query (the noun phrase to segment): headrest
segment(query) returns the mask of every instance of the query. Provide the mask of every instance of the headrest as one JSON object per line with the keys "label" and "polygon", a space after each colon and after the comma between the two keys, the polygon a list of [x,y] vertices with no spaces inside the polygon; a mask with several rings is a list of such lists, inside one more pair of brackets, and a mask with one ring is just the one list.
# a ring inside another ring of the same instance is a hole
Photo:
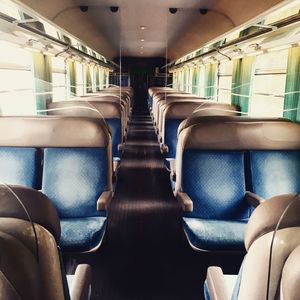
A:
{"label": "headrest", "polygon": [[[57,102],[53,102],[48,105],[48,109],[70,108],[71,109],[66,109],[50,111],[47,113],[50,115],[67,115],[89,117],[102,118],[121,118],[121,114],[122,108],[120,103],[108,101],[105,101],[105,98],[101,101],[94,100],[92,97],[90,101],[84,100],[73,100]],[[75,108],[79,106],[81,108]],[[93,111],[93,109],[96,110],[98,111]]]}
{"label": "headrest", "polygon": [[203,102],[203,104],[200,104],[199,108],[198,108],[185,120],[181,123],[178,129],[178,134],[184,129],[192,125],[196,124],[200,121],[202,117],[207,116],[238,116],[239,114],[239,109],[237,106],[230,104],[216,102],[208,101]]}
{"label": "headrest", "polygon": [[159,101],[159,100],[163,100],[164,99],[170,95],[191,95],[189,94],[184,92],[174,91],[158,91],[160,92],[156,92],[153,94],[153,98]]}
{"label": "headrest", "polygon": [[180,118],[184,119],[188,117],[191,113],[201,105],[205,102],[204,101],[190,100],[179,101],[181,100],[177,101],[171,102],[165,105],[165,111],[164,109],[165,114],[165,118]]}
{"label": "headrest", "polygon": [[1,299],[29,299],[36,300],[41,299],[42,292],[41,287],[41,276],[38,263],[36,257],[27,246],[14,236],[0,231],[0,270],[1,268],[0,277]]}
{"label": "headrest", "polygon": [[[58,243],[61,231],[59,218],[56,210],[52,203],[47,196],[40,192],[36,190],[26,187],[14,185],[8,185],[12,190],[19,198],[26,209],[32,221],[33,222],[38,224],[50,231]],[[15,196],[6,186],[0,184],[0,219],[5,217],[8,218],[15,218],[24,220],[29,221],[26,213],[24,209]]]}
{"label": "headrest", "polygon": [[[120,97],[124,99],[129,99],[130,101],[130,98],[128,92],[124,91],[114,90],[106,90],[108,89],[95,93],[91,94],[93,96],[100,96],[104,95],[105,96],[110,95],[114,95],[118,97],[122,96]],[[88,93],[87,97],[89,95]]]}
{"label": "headrest", "polygon": [[93,118],[66,116],[44,116],[24,117],[19,116],[15,117],[0,117],[0,146],[15,147],[107,147],[110,143],[110,135],[107,129],[107,126],[100,122],[99,119]]}
{"label": "headrest", "polygon": [[278,223],[281,217],[289,205],[293,205],[286,214],[286,217],[283,217],[280,224],[280,229],[291,227],[300,227],[300,195],[292,194],[286,194],[273,197],[265,201],[256,208],[251,216],[247,225],[245,236],[245,246],[247,251],[254,241],[260,237],[266,234],[275,230]]}
{"label": "headrest", "polygon": [[182,147],[192,149],[221,150],[295,150],[300,149],[300,124],[294,123],[284,119],[260,119],[240,117],[220,116],[202,117],[197,124],[191,126],[181,131],[181,143]]}
{"label": "headrest", "polygon": [[300,273],[299,263],[300,259],[300,245],[294,249],[289,256],[285,262],[282,273],[281,282],[281,299],[295,299],[299,298]]}
{"label": "headrest", "polygon": [[172,93],[179,93],[179,91],[170,87],[151,87],[153,88],[149,88],[148,91],[150,95],[150,96],[154,96],[159,93],[163,93],[167,92]]}
{"label": "headrest", "polygon": [[98,93],[91,93],[84,96],[82,96],[78,99],[75,100],[89,101],[93,100],[102,101],[110,101],[118,103],[120,103],[122,100],[127,102],[127,97],[125,97],[121,95],[121,100],[119,94],[105,93],[100,94]]}
{"label": "headrest", "polygon": [[180,93],[176,92],[178,93],[161,93],[155,94],[155,98],[157,102],[167,100],[172,101],[174,97],[175,98],[183,100],[184,99],[200,99],[204,100],[204,99],[194,95],[186,93]]}

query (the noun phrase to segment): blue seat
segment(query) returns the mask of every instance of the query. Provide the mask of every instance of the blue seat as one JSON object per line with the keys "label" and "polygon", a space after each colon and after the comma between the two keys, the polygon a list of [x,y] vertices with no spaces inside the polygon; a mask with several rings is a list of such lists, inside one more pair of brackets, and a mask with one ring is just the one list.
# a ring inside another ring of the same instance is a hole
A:
{"label": "blue seat", "polygon": [[[298,216],[300,211],[300,196],[296,197],[296,194],[286,194],[278,196],[272,197],[257,207],[249,221],[245,235],[245,247],[247,250],[247,255],[245,256],[238,275],[234,275],[224,274],[222,268],[215,266],[208,267],[207,276],[204,285],[204,296],[206,300],[219,299],[265,299],[267,294],[267,299],[298,299],[300,274],[298,264],[300,257],[300,225]],[[273,242],[272,253],[270,247]]]}
{"label": "blue seat", "polygon": [[14,184],[26,186],[38,189],[40,188],[41,180],[41,153],[38,149],[34,148],[24,147],[0,147],[0,179],[3,183],[10,184]]}
{"label": "blue seat", "polygon": [[252,189],[255,193],[264,198],[269,198],[276,195],[291,193],[295,193],[300,191],[300,150],[288,151],[290,150],[256,150],[254,151],[250,151],[250,161],[251,173]]}
{"label": "blue seat", "polygon": [[46,148],[44,151],[44,161],[42,190],[54,204],[59,214],[62,230],[61,241],[61,245],[65,250],[80,251],[85,251],[93,248],[100,243],[103,236],[106,219],[104,215],[99,214],[96,208],[99,196],[108,189],[108,163],[107,148]]}
{"label": "blue seat", "polygon": [[[163,152],[167,168],[170,169],[170,161],[174,160],[176,156],[177,139],[178,131],[182,122],[188,124],[192,123],[195,118],[199,117],[199,115],[203,116],[208,115],[236,115],[238,111],[237,107],[233,105],[221,103],[210,101],[206,101],[196,98],[192,100],[188,99],[183,100],[180,98],[176,99],[172,98],[172,102],[168,103],[162,107],[162,112],[160,113],[159,130],[161,138]],[[197,114],[192,113],[195,111]],[[184,120],[188,120],[187,122]]]}
{"label": "blue seat", "polygon": [[[14,184],[18,183],[40,189],[40,186],[35,182],[41,182],[41,188],[55,206],[60,218],[62,231],[61,236],[61,245],[63,250],[74,252],[92,251],[97,249],[100,245],[105,232],[108,206],[113,194],[112,185],[112,159],[111,138],[107,125],[95,118],[75,117],[49,116],[45,117],[22,117],[0,118],[0,130],[13,124],[15,132],[10,132],[10,139],[6,138],[5,132],[0,133],[0,166],[2,157],[6,161],[7,167],[2,163],[3,181],[7,181],[11,176],[14,180]],[[22,126],[22,136],[18,133]],[[39,154],[43,151],[43,157]],[[13,160],[9,159],[12,155]]]}
{"label": "blue seat", "polygon": [[49,108],[54,110],[50,110],[49,113],[51,115],[68,115],[90,117],[94,117],[99,119],[104,118],[104,119],[110,130],[112,139],[112,153],[115,166],[116,164],[115,170],[117,170],[122,154],[122,148],[123,142],[125,138],[126,133],[125,126],[126,128],[127,117],[118,99],[111,96],[105,96],[101,97],[96,95],[86,98],[82,98],[81,100],[77,100],[56,102],[49,104]]}
{"label": "blue seat", "polygon": [[243,238],[246,224],[254,209],[253,203],[259,204],[263,197],[268,197],[270,192],[274,194],[299,191],[299,169],[300,125],[281,119],[265,119],[261,120],[229,116],[201,117],[197,123],[185,128],[180,132],[176,157],[176,179],[175,194],[183,207],[183,224],[186,235],[191,245],[195,248],[206,251],[229,250],[237,250],[244,251]]}

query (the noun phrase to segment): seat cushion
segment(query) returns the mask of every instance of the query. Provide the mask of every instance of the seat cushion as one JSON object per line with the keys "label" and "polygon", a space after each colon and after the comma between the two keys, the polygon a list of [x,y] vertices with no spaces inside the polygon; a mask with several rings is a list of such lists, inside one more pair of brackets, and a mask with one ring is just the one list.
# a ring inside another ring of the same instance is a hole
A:
{"label": "seat cushion", "polygon": [[108,174],[108,165],[107,148],[47,148],[44,152],[44,163],[42,189],[43,193],[47,195],[54,204],[59,214],[60,218],[74,218],[98,216],[97,208],[97,201],[101,194],[107,190]]}
{"label": "seat cushion", "polygon": [[235,221],[213,220],[209,220],[183,217],[183,226],[188,239],[191,244],[196,248],[204,250],[239,250],[244,251],[244,234],[247,222],[243,220],[244,221],[233,220]]}
{"label": "seat cushion", "polygon": [[100,244],[105,232],[106,226],[106,222],[107,218],[102,216],[97,217],[79,218],[61,219],[61,233],[60,246],[65,250],[73,252],[77,252],[88,251],[96,247]]}
{"label": "seat cushion", "polygon": [[112,151],[113,157],[119,157],[121,156],[121,152],[118,149],[118,145],[122,143],[122,132],[121,119],[115,118],[107,118],[109,119],[105,119],[105,120],[109,127],[111,131],[112,137]]}
{"label": "seat cushion", "polygon": [[250,207],[244,199],[245,193],[244,158],[244,151],[213,151],[192,149],[188,149],[184,151],[182,159],[182,191],[188,194],[193,202],[193,211],[188,216],[202,219],[235,220],[248,219],[251,213]]}
{"label": "seat cushion", "polygon": [[257,151],[250,151],[250,156],[251,176],[253,192],[267,199],[276,195],[291,193],[296,193],[300,191],[300,151],[285,151],[281,150],[267,151]]}
{"label": "seat cushion", "polygon": [[0,147],[0,180],[7,184],[14,184],[21,185],[38,189],[40,188],[41,174],[41,156],[39,150],[34,148],[28,148],[6,147]]}

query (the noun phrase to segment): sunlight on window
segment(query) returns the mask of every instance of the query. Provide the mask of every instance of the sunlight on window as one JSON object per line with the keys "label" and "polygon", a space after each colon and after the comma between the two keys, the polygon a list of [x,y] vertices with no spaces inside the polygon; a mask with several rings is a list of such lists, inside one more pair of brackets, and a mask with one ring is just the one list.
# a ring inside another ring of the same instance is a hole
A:
{"label": "sunlight on window", "polygon": [[52,74],[53,94],[53,101],[62,101],[66,99],[67,95],[66,75],[66,71],[65,60],[62,58],[53,57],[52,60],[52,68],[53,72]]}
{"label": "sunlight on window", "polygon": [[287,50],[283,50],[285,51],[273,52],[256,57],[255,70],[252,87],[252,98],[250,102],[250,106],[249,115],[253,117],[282,117],[283,113],[284,96],[286,79],[287,57]]}
{"label": "sunlight on window", "polygon": [[36,106],[33,87],[32,58],[31,54],[25,50],[6,42],[1,41],[0,44],[0,115],[31,115],[36,114]]}

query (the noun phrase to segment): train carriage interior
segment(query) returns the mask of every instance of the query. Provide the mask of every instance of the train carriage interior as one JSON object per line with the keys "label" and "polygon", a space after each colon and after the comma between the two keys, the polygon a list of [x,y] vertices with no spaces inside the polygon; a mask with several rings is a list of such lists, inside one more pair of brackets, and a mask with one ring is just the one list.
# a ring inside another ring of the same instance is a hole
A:
{"label": "train carriage interior", "polygon": [[300,14],[300,0],[165,0],[51,0],[0,0],[0,300],[28,299],[33,300],[197,300],[300,300]]}

